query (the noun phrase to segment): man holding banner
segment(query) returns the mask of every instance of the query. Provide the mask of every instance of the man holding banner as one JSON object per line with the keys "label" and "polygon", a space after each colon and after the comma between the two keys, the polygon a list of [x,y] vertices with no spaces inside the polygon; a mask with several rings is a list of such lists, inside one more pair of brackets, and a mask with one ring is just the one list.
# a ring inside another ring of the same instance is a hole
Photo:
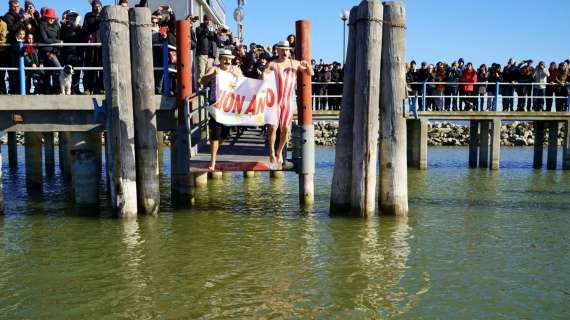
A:
{"label": "man holding banner", "polygon": [[[265,79],[271,78],[271,73],[273,73],[277,82],[277,87],[278,93],[277,97],[278,109],[278,123],[271,125],[269,142],[270,152],[270,162],[273,163],[277,162],[278,166],[282,166],[283,162],[283,151],[288,139],[289,131],[290,131],[294,113],[296,109],[295,91],[297,86],[297,72],[304,72],[312,77],[314,74],[311,64],[306,61],[299,61],[292,58],[291,53],[292,48],[288,41],[281,41],[276,44],[277,55],[276,59],[270,63],[266,70]],[[275,150],[276,135],[278,128],[281,128],[279,145],[276,155]]]}
{"label": "man holding banner", "polygon": [[[215,107],[224,98],[225,94],[221,94],[222,83],[220,83],[220,75],[226,75],[225,79],[229,78],[229,83],[225,84],[228,89],[235,89],[237,79],[242,76],[242,73],[238,66],[232,65],[232,60],[235,58],[231,51],[232,50],[223,49],[219,51],[219,57],[220,63],[219,67],[211,67],[200,80],[201,84],[205,86],[210,84],[210,103]],[[219,147],[229,135],[229,127],[218,121],[214,113],[209,122],[210,135],[211,163],[210,161],[209,171],[215,171],[216,159]],[[225,124],[232,125],[231,123],[227,123]]]}

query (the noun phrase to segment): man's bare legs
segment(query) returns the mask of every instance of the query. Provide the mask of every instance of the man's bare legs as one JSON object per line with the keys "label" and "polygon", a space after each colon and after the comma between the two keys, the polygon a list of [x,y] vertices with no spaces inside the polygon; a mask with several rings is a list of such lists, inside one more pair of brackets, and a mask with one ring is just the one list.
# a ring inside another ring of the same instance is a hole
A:
{"label": "man's bare legs", "polygon": [[223,144],[223,140],[211,140],[211,161],[210,165],[208,169],[210,171],[215,171],[216,159],[220,144]]}
{"label": "man's bare legs", "polygon": [[269,157],[270,163],[274,163],[276,160],[275,147],[277,128],[278,130],[278,125],[271,125],[269,129],[269,145],[270,153]]}

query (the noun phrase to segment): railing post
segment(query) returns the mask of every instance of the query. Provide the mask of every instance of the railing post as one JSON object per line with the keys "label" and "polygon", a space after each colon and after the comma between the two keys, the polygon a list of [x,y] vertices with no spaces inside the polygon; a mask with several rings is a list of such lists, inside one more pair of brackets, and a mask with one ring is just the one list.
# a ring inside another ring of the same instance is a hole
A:
{"label": "railing post", "polygon": [[24,49],[24,45],[23,41],[18,41],[18,45],[19,51],[18,49],[19,55],[19,70],[20,90],[20,95],[26,95],[26,90],[25,71],[25,67],[24,52],[23,47]]}
{"label": "railing post", "polygon": [[500,89],[500,83],[498,80],[496,83],[495,93],[494,110],[492,111],[498,111],[498,102]]}
{"label": "railing post", "polygon": [[531,83],[531,88],[530,101],[528,101],[527,107],[529,110],[530,111],[534,111],[534,98],[533,100],[534,94],[534,83]]}
{"label": "railing post", "polygon": [[427,81],[423,81],[422,88],[422,102],[421,111],[425,111],[426,109],[426,97],[427,85]]}
{"label": "railing post", "polygon": [[170,93],[169,70],[169,51],[168,42],[169,41],[165,40],[162,43],[162,51],[163,73],[163,95],[168,96]]}

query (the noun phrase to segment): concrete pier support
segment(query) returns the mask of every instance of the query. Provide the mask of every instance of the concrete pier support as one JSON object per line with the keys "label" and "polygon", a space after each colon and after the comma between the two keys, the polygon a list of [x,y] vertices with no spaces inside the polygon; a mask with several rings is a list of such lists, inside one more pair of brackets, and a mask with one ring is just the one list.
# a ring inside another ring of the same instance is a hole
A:
{"label": "concrete pier support", "polygon": [[43,169],[42,165],[43,161],[42,146],[42,134],[35,132],[27,132],[24,134],[25,144],[25,156],[26,178],[26,183],[28,188],[33,189],[41,189],[43,180]]}
{"label": "concrete pier support", "polygon": [[255,171],[244,171],[244,178],[254,178],[255,176]]}
{"label": "concrete pier support", "polygon": [[423,170],[427,169],[427,152],[428,148],[427,141],[427,133],[428,121],[420,119],[415,120],[413,119],[407,121],[408,129],[408,165],[411,167]]}
{"label": "concrete pier support", "polygon": [[[99,183],[98,164],[97,155],[92,144],[90,144],[90,134],[83,132],[72,133],[72,140],[71,153],[73,161],[72,167],[73,173],[73,182],[75,201],[78,206],[97,206],[99,197],[98,188]],[[93,207],[95,210],[97,207]]]}
{"label": "concrete pier support", "polygon": [[496,119],[492,121],[491,144],[491,156],[490,154],[491,162],[491,170],[498,170],[500,166],[500,157],[501,135],[501,119]]}
{"label": "concrete pier support", "polygon": [[208,181],[208,173],[196,173],[193,175],[194,187],[199,188],[203,188],[207,187]]}
{"label": "concrete pier support", "polygon": [[16,132],[9,132],[7,133],[8,145],[8,151],[9,167],[12,168],[17,168],[18,164],[18,158],[17,145]]}
{"label": "concrete pier support", "polygon": [[547,169],[551,170],[555,170],[557,166],[558,142],[558,131],[559,125],[557,121],[553,121],[549,123],[548,142],[547,168]]}
{"label": "concrete pier support", "polygon": [[71,169],[72,164],[71,149],[72,145],[71,134],[70,132],[59,132],[59,164],[62,175],[65,181],[71,181],[72,176]]}
{"label": "concrete pier support", "polygon": [[209,172],[209,178],[213,179],[214,180],[219,180],[223,179],[223,172],[219,171]]}
{"label": "concrete pier support", "polygon": [[480,121],[480,135],[479,166],[481,168],[489,168],[489,153],[490,155],[489,145],[490,121]]}
{"label": "concrete pier support", "polygon": [[533,168],[537,169],[541,169],[543,166],[543,161],[544,139],[544,121],[534,121],[533,125],[534,127],[534,147],[533,164]]}
{"label": "concrete pier support", "polygon": [[46,173],[50,174],[54,174],[53,173],[55,169],[55,152],[54,137],[54,133],[52,132],[47,132],[43,134],[44,144],[45,169]]}
{"label": "concrete pier support", "polygon": [[469,167],[472,168],[476,168],[478,163],[479,129],[479,121],[472,120],[471,122],[470,120],[470,125],[469,160]]}
{"label": "concrete pier support", "polygon": [[563,169],[566,170],[570,170],[570,120],[565,120],[567,121],[563,121],[564,133],[565,134],[563,148]]}
{"label": "concrete pier support", "polygon": [[4,207],[3,188],[3,183],[2,174],[2,170],[1,170],[3,162],[2,159],[2,154],[0,151],[0,214],[1,216],[4,212]]}

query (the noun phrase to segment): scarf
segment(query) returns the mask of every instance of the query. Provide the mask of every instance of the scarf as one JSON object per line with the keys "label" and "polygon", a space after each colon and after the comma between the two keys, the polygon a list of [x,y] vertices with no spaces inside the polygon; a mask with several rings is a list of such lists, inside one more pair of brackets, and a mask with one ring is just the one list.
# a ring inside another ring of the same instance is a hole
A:
{"label": "scarf", "polygon": [[25,44],[24,47],[24,55],[27,56],[35,53],[36,49],[35,48],[32,44]]}

